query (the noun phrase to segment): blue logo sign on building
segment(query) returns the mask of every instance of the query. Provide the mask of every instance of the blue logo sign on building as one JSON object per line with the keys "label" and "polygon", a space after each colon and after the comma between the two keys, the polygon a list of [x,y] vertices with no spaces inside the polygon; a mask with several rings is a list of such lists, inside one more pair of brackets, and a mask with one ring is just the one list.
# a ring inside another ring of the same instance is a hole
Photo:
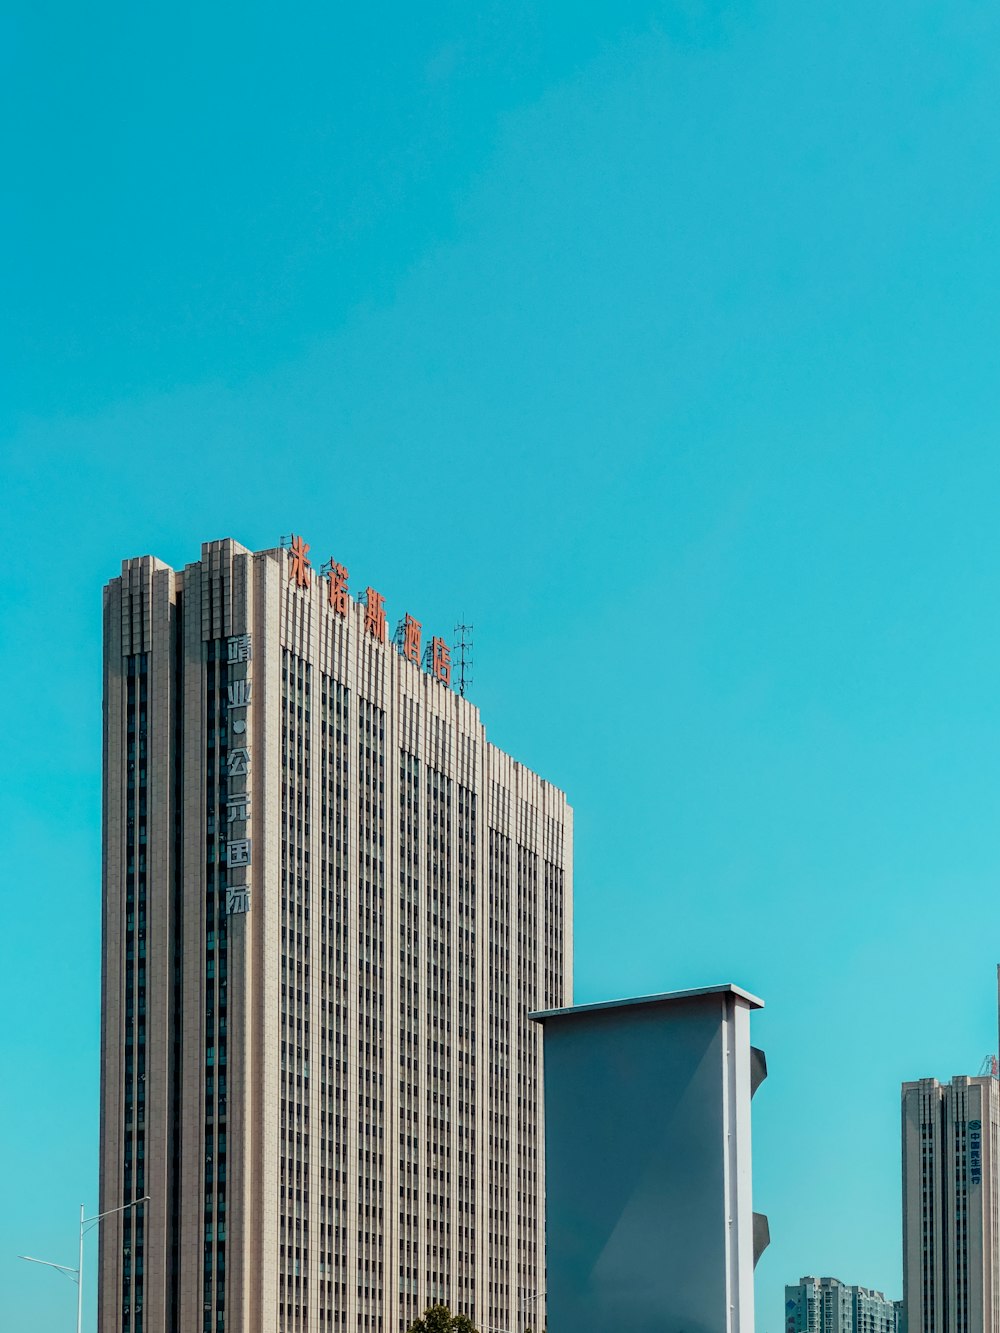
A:
{"label": "blue logo sign on building", "polygon": [[972,1184],[981,1184],[982,1177],[981,1164],[981,1121],[977,1120],[967,1121],[969,1178]]}

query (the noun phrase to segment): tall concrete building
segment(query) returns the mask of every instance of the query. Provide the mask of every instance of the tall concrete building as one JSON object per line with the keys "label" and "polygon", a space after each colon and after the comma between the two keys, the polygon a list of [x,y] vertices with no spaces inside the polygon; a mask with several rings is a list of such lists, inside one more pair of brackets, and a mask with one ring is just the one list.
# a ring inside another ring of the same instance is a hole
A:
{"label": "tall concrete building", "polygon": [[449,647],[407,614],[393,639],[383,599],[372,587],[355,601],[342,565],[314,566],[298,537],[291,548],[252,552],[229,540],[205,543],[200,560],[177,572],[151,556],[127,560],[105,591],[101,1209],[149,1195],[148,1204],[104,1222],[99,1257],[99,1333],[402,1333],[427,1305],[441,1300],[487,1329],[515,1329],[520,1310],[544,1326],[543,1146],[540,1031],[526,1013],[571,1002],[572,813],[563,794],[488,742],[477,709],[451,687]]}
{"label": "tall concrete building", "polygon": [[903,1236],[904,1308],[908,1333],[1000,1333],[1000,1242],[997,1144],[1000,1131],[1000,1084],[995,1077],[957,1077],[944,1086],[932,1078],[902,1085]]}
{"label": "tall concrete building", "polygon": [[785,1333],[903,1333],[899,1319],[900,1303],[887,1299],[882,1292],[856,1285],[849,1285],[831,1277],[804,1276],[796,1285],[785,1285]]}

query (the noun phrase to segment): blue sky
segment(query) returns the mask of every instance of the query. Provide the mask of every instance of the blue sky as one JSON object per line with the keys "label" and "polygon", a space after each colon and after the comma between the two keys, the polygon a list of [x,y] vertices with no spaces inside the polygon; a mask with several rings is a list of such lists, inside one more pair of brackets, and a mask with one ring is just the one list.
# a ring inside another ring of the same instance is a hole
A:
{"label": "blue sky", "polygon": [[582,1001],[733,979],[768,1001],[755,1026],[772,1072],[755,1102],[755,1194],[774,1238],[757,1271],[759,1333],[779,1333],[784,1283],[812,1271],[901,1292],[898,1085],[904,1078],[975,1071],[995,1045],[1000,731],[998,286],[1000,14],[983,0],[806,6],[786,0],[322,6],[31,6],[15,0],[0,20],[5,117],[0,414],[7,577],[0,589],[5,743],[2,1148],[6,1204],[0,1216],[0,1322],[12,1328],[68,1328],[74,1310],[70,1284],[11,1258],[22,1251],[73,1263],[77,1204],[96,1206],[99,953],[100,589],[126,556],[149,551],[181,566],[212,536],[266,547],[293,529],[385,593],[389,610],[447,630],[463,615],[476,625],[475,698],[493,739],[566,789],[576,811],[576,997]]}

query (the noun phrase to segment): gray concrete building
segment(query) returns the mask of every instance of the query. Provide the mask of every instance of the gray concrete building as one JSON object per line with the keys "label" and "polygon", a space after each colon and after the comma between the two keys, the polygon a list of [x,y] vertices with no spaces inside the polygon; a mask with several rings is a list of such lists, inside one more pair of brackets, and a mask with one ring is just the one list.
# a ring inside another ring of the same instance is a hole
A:
{"label": "gray concrete building", "polygon": [[753,1269],[768,1239],[767,1219],[752,1210],[750,1101],[765,1072],[764,1055],[750,1045],[750,1013],[763,1003],[737,986],[725,985],[611,1003],[562,1008],[534,1015],[545,1031],[546,1225],[548,1275],[548,1333],[699,1333],[754,1333]]}
{"label": "gray concrete building", "polygon": [[903,1237],[904,1310],[908,1333],[1000,1333],[1000,1245],[997,1144],[1000,1131],[1000,1084],[995,1077],[956,1077],[944,1085],[931,1078],[902,1084]]}
{"label": "gray concrete building", "polygon": [[477,708],[451,688],[448,644],[405,615],[394,640],[383,598],[371,587],[355,600],[344,567],[332,560],[320,571],[298,538],[291,548],[251,552],[230,539],[205,543],[199,560],[178,571],[149,556],[126,560],[105,591],[102,1051],[100,1194],[102,1211],[149,1194],[150,1203],[104,1222],[99,1255],[99,1333],[402,1333],[427,1305],[442,1300],[486,1328],[511,1329],[527,1307],[544,1322],[542,1037],[527,1012],[571,1000],[572,815],[564,794],[488,742]]}
{"label": "gray concrete building", "polygon": [[803,1276],[799,1283],[785,1287],[785,1333],[903,1333],[899,1318],[899,1303],[886,1298],[882,1292],[860,1286],[846,1284],[835,1278]]}

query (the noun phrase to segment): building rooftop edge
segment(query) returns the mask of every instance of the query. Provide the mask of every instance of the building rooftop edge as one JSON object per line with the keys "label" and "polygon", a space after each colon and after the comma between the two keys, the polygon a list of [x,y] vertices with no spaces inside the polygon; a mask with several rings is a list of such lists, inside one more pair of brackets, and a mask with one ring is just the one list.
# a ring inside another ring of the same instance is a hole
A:
{"label": "building rooftop edge", "polygon": [[[211,539],[202,542],[199,557],[177,567],[149,552],[122,558],[120,572],[108,578],[103,586],[105,594],[116,584],[122,584],[133,568],[149,562],[155,572],[167,571],[180,579],[194,566],[203,565],[213,549],[232,546],[234,554],[258,560],[280,560],[289,554],[287,546],[277,544],[258,549],[249,548],[232,536]],[[545,776],[529,763],[520,759],[490,738],[480,705],[450,684],[435,683],[451,695],[457,707],[470,710],[481,728],[486,748],[511,762],[515,768],[535,779],[562,801],[568,813],[573,816],[574,808],[570,802],[567,787]],[[363,615],[364,605],[352,590],[349,594],[349,604],[353,613]],[[391,641],[382,641],[377,645],[386,651],[392,646]],[[313,575],[318,578],[318,572],[314,568]],[[427,674],[418,668],[422,677]],[[312,580],[308,592],[312,593]]]}
{"label": "building rooftop edge", "polygon": [[549,1010],[529,1012],[528,1017],[534,1021],[542,1022],[554,1018],[568,1018],[597,1011],[655,1004],[669,1004],[712,995],[732,994],[746,1001],[749,1007],[755,1009],[764,1007],[764,1001],[731,982],[717,985],[579,1005]]}
{"label": "building rooftop edge", "polygon": [[949,1079],[941,1080],[935,1076],[926,1076],[918,1079],[904,1080],[901,1085],[903,1089],[912,1088],[918,1089],[926,1085],[936,1086],[942,1088],[947,1088],[963,1080],[969,1083],[989,1083],[997,1080],[998,1076],[991,1073],[970,1075],[966,1074],[953,1074]]}
{"label": "building rooftop edge", "polygon": [[857,1283],[851,1283],[839,1278],[827,1275],[822,1276],[815,1274],[805,1274],[800,1278],[799,1282],[786,1284],[790,1288],[809,1282],[828,1283],[834,1283],[848,1290],[856,1290],[878,1296],[887,1301],[891,1301],[893,1298],[886,1297],[882,1290],[870,1287]]}

